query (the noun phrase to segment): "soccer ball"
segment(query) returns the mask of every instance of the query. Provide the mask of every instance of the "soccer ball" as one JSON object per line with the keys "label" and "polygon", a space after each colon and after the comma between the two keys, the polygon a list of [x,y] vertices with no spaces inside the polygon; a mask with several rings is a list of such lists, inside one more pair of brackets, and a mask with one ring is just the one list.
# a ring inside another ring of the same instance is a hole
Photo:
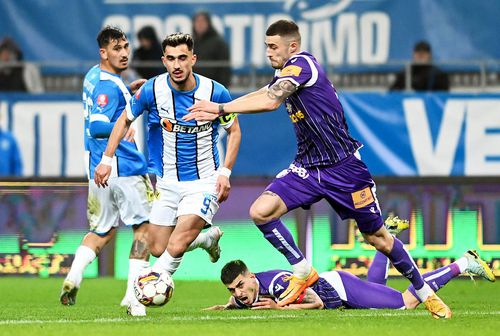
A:
{"label": "soccer ball", "polygon": [[165,305],[172,297],[174,289],[174,283],[170,275],[166,271],[154,272],[151,268],[147,268],[138,276],[134,282],[134,292],[136,297],[140,303],[148,307],[159,307]]}

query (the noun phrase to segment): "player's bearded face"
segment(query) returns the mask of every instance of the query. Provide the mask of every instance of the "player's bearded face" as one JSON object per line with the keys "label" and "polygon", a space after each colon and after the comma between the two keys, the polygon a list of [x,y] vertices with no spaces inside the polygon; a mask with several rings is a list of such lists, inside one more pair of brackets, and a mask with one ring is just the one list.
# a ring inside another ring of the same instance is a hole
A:
{"label": "player's bearded face", "polygon": [[175,47],[166,46],[164,54],[162,58],[163,63],[167,70],[169,74],[172,81],[177,84],[180,85],[184,84],[192,73],[192,68],[196,61],[196,55],[194,55],[192,50],[190,51],[187,46],[188,45],[183,44]]}
{"label": "player's bearded face", "polygon": [[281,69],[285,63],[291,56],[290,49],[290,45],[288,41],[282,37],[278,35],[272,36],[266,36],[265,43],[267,47],[266,50],[266,55],[271,62],[271,66],[275,69]]}
{"label": "player's bearded face", "polygon": [[104,50],[103,54],[108,64],[116,73],[120,73],[128,68],[128,64],[130,52],[129,43],[125,38],[120,40],[112,40]]}

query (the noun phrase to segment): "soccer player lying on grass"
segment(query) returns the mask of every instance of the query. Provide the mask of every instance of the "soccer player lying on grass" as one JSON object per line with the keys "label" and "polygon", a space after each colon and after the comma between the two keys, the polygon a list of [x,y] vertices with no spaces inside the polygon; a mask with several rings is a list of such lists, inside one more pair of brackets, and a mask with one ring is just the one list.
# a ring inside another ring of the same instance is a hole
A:
{"label": "soccer player lying on grass", "polygon": [[[283,307],[278,306],[277,301],[281,294],[287,287],[292,273],[284,270],[274,270],[256,273],[251,273],[242,260],[231,261],[225,265],[221,271],[221,279],[231,294],[228,304],[209,307],[207,310],[242,309],[246,308],[255,309],[333,309],[341,307],[353,309],[414,309],[421,303],[418,298],[412,285],[402,293],[385,285],[385,263],[383,259],[387,260],[386,256],[377,251],[375,259],[370,268],[384,267],[384,270],[371,270],[372,280],[377,282],[364,281],[348,272],[340,271],[332,271],[321,273],[318,281],[299,296],[295,302]],[[492,282],[495,281],[495,277],[488,265],[483,261],[475,251],[469,250],[460,258],[449,265],[423,275],[425,280],[436,292],[452,279],[463,273],[478,275]],[[381,279],[374,279],[373,274],[379,274]]]}

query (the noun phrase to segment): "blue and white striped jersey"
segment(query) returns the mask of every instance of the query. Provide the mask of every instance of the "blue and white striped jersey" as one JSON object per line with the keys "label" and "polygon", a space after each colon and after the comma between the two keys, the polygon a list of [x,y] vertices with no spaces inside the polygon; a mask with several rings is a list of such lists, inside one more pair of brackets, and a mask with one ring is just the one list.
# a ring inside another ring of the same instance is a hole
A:
{"label": "blue and white striped jersey", "polygon": [[208,100],[219,103],[225,103],[231,100],[231,96],[226,88],[219,83],[203,76],[195,74],[196,86],[192,91],[179,91],[172,87],[167,72],[147,81],[131,100],[131,109],[128,115],[129,120],[133,120],[141,115],[144,111],[148,111],[148,127],[149,171],[166,180],[191,181],[212,176],[219,167],[219,156],[217,148],[218,135],[217,126],[221,125],[226,128],[230,127],[234,121],[235,115],[224,116],[212,121],[185,121],[181,118],[188,113],[187,108],[193,105],[196,100]]}
{"label": "blue and white striped jersey", "polygon": [[[87,165],[89,179],[93,178],[94,170],[101,160],[104,151],[107,145],[109,136],[116,121],[125,109],[130,110],[130,106],[129,102],[131,97],[130,93],[119,75],[113,74],[100,69],[99,64],[89,70],[85,77],[83,87],[83,99],[85,122],[84,138],[85,150],[89,155]],[[122,140],[119,144],[112,163],[112,177],[142,175],[147,173],[147,164],[143,155],[138,149],[135,143]]]}

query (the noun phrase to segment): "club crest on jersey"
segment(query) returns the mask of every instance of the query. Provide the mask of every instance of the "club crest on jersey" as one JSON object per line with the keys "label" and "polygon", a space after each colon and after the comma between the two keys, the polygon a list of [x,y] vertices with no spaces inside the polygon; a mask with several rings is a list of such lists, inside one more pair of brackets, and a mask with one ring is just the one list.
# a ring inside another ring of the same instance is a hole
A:
{"label": "club crest on jersey", "polygon": [[160,124],[162,128],[169,132],[181,133],[185,133],[192,134],[201,132],[209,130],[212,126],[212,122],[210,122],[200,125],[192,125],[194,126],[186,125],[179,125],[178,123],[174,122],[173,122],[167,118],[163,118],[160,120]]}
{"label": "club crest on jersey", "polygon": [[100,94],[97,99],[97,104],[102,107],[106,106],[108,103],[108,96],[105,94]]}

